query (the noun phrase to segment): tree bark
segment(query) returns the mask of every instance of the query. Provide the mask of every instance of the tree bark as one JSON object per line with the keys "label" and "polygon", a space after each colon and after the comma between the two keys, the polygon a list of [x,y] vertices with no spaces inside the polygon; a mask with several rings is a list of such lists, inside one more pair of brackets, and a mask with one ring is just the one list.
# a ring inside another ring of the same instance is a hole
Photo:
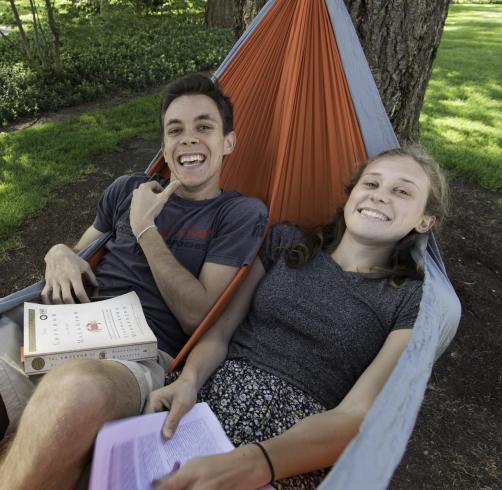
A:
{"label": "tree bark", "polygon": [[23,24],[21,20],[16,6],[14,0],[10,0],[11,9],[13,13],[18,29],[22,42],[24,52],[27,59],[30,64],[33,64],[34,61],[32,55],[28,39],[24,30]]}
{"label": "tree bark", "polygon": [[56,23],[54,14],[53,5],[51,4],[51,0],[45,0],[47,14],[49,26],[52,34],[53,40],[52,44],[53,60],[54,73],[58,76],[61,72],[60,43],[60,37],[59,30]]}
{"label": "tree bark", "polygon": [[100,0],[99,5],[99,11],[101,19],[106,20],[108,19],[109,15],[109,0]]}
{"label": "tree bark", "polygon": [[210,27],[234,27],[238,20],[234,18],[234,7],[237,12],[241,12],[240,1],[238,0],[207,0],[207,4],[205,14],[205,22]]}
{"label": "tree bark", "polygon": [[419,117],[423,104],[425,92],[432,73],[433,62],[436,56],[448,11],[450,0],[344,0],[356,28],[384,104],[392,124],[401,143],[419,141]]}
{"label": "tree bark", "polygon": [[[392,124],[401,143],[419,141],[419,117],[432,68],[442,34],[450,0],[344,0],[357,31],[384,104]],[[240,35],[267,0],[233,0],[234,8],[234,30]],[[218,14],[222,11],[215,8],[216,3],[230,4],[232,0],[208,0],[206,13],[212,8],[211,14],[213,25],[217,25]]]}

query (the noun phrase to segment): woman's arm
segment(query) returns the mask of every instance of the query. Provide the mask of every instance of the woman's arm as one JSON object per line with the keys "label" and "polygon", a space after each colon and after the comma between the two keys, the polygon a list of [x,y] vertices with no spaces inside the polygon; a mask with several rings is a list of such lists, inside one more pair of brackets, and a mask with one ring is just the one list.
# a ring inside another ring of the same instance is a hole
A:
{"label": "woman's arm", "polygon": [[[404,329],[391,332],[378,354],[340,404],[332,410],[306,418],[279,436],[261,443],[268,453],[274,468],[276,480],[332,466],[346,446],[356,434],[367,412],[388,378],[411,337],[411,330]],[[187,488],[195,490],[199,488],[219,490],[230,489],[254,489],[270,481],[270,471],[263,455],[257,446],[244,445],[229,453],[205,458],[198,458],[188,463],[175,474],[165,479],[158,488],[166,490],[181,490]]]}
{"label": "woman's arm", "polygon": [[411,336],[412,329],[402,329],[390,333],[378,354],[339,405],[335,408],[326,412],[308,417],[303,420],[281,435],[264,443],[264,446],[269,453],[275,468],[278,479],[327,467],[333,465],[346,446],[357,433],[362,421],[390,375]]}
{"label": "woman's arm", "polygon": [[145,413],[162,411],[168,408],[170,412],[164,427],[164,435],[168,438],[172,436],[181,418],[195,403],[197,393],[205,382],[223,361],[227,354],[228,344],[236,328],[244,319],[248,312],[254,292],[259,282],[265,273],[263,266],[259,258],[256,258],[246,278],[225,311],[216,323],[199,341],[189,355],[181,374],[175,382],[151,393],[145,408]]}

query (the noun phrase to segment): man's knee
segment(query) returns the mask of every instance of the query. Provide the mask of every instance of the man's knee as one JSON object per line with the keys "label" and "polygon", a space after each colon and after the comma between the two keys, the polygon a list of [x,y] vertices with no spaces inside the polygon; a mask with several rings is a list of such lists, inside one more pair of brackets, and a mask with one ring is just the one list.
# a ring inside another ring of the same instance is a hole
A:
{"label": "man's knee", "polygon": [[44,403],[49,400],[52,405],[75,417],[91,418],[95,420],[105,420],[127,416],[132,414],[130,406],[136,408],[138,401],[137,385],[133,376],[127,369],[122,366],[107,362],[90,360],[76,360],[67,362],[51,370],[41,382],[32,399],[33,404]]}

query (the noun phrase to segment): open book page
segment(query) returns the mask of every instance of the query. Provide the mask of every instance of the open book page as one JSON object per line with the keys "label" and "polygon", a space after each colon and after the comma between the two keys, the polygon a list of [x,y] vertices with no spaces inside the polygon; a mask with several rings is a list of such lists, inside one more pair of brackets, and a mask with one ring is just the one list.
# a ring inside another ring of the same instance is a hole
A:
{"label": "open book page", "polygon": [[161,431],[167,412],[140,416],[105,424],[98,434],[94,452],[89,490],[146,490],[151,488],[152,481],[161,478],[170,472],[177,461],[182,465],[192,458],[226,452],[234,448],[214,414],[206,403],[199,403],[183,417],[173,438],[167,441],[162,438]]}

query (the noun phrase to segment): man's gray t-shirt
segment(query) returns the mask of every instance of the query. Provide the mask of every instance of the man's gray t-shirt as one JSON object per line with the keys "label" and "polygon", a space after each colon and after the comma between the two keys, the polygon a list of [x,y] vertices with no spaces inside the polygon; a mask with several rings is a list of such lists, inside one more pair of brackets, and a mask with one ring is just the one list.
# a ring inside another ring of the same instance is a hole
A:
{"label": "man's gray t-shirt", "polygon": [[[264,204],[257,199],[244,197],[237,192],[224,192],[215,198],[204,200],[189,200],[173,195],[155,221],[159,232],[164,238],[169,249],[180,263],[196,277],[200,274],[203,264],[207,262],[238,267],[251,261],[260,245],[267,218],[267,210]],[[119,178],[106,189],[98,205],[97,215],[93,226],[101,232],[112,231],[113,235],[106,245],[107,252],[98,266],[96,273],[100,290],[133,290],[138,294],[148,322],[157,337],[159,348],[173,356],[177,354],[188,338],[160,295],[145,257],[131,230],[129,213],[133,190],[145,181],[157,180],[164,186],[167,182],[158,176],[150,177],[142,173]]]}
{"label": "man's gray t-shirt", "polygon": [[342,270],[329,254],[321,252],[310,262],[299,268],[289,268],[280,253],[281,248],[286,248],[302,241],[303,235],[298,228],[286,225],[279,225],[272,228],[259,256],[267,273],[256,290],[249,315],[236,331],[230,344],[228,358],[232,359],[245,358],[257,367],[276,375],[311,395],[329,409],[338,405],[380,350],[388,334],[393,330],[413,327],[417,315],[422,294],[422,281],[406,280],[399,288],[393,287],[386,278],[371,278],[366,275]]}

